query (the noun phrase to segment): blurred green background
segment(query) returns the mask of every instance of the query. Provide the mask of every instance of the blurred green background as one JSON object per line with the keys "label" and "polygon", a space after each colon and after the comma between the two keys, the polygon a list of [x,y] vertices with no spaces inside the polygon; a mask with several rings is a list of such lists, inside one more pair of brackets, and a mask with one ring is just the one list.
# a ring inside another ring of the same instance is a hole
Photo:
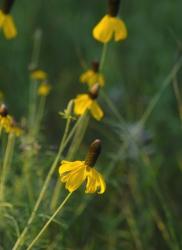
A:
{"label": "blurred green background", "polygon": [[[65,243],[65,249],[107,249],[112,250],[125,249],[152,250],[167,249],[178,250],[182,249],[181,233],[182,229],[181,217],[182,147],[182,134],[178,108],[172,85],[169,85],[150,117],[138,140],[142,144],[138,151],[142,152],[148,137],[150,149],[144,155],[134,154],[135,149],[131,144],[123,154],[118,150],[127,137],[123,130],[123,124],[118,121],[101,98],[105,115],[104,121],[99,123],[92,121],[87,132],[87,141],[96,136],[102,137],[104,144],[104,151],[102,155],[102,163],[105,169],[114,158],[114,169],[108,180],[108,190],[104,197],[94,197],[94,202],[92,202],[78,219],[78,223],[71,227],[71,231],[67,230],[60,242]],[[29,82],[29,67],[32,55],[34,34],[37,29],[42,30],[42,38],[39,62],[39,67],[48,72],[52,90],[47,102],[43,130],[46,136],[47,144],[57,145],[64,122],[57,113],[64,110],[69,100],[87,89],[79,83],[79,75],[90,65],[91,61],[100,59],[103,45],[94,40],[91,33],[92,29],[105,13],[107,8],[107,0],[80,0],[26,1],[20,0],[15,2],[12,13],[16,23],[18,31],[18,38],[7,42],[1,33],[0,40],[0,89],[5,93],[5,99],[11,113],[19,119],[27,115]],[[121,43],[110,43],[104,67],[104,72],[106,79],[105,91],[123,116],[126,121],[127,129],[131,132],[144,113],[150,100],[159,90],[162,83],[169,73],[182,52],[182,33],[181,16],[182,0],[136,1],[128,1],[122,0],[120,15],[126,23],[128,30],[128,39]],[[51,249],[62,249],[55,245]],[[181,79],[181,74],[178,74],[179,84]]]}

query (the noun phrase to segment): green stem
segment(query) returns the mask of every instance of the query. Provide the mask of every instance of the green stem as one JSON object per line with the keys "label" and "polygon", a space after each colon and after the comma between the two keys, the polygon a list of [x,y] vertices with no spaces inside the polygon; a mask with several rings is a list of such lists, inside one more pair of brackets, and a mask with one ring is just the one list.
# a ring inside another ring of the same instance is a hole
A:
{"label": "green stem", "polygon": [[10,166],[13,153],[14,146],[15,142],[15,135],[11,133],[10,133],[8,137],[8,140],[6,148],[5,153],[2,169],[1,177],[0,188],[0,199],[1,201],[5,199],[5,191],[4,191],[6,180],[8,174],[9,166]]}
{"label": "green stem", "polygon": [[100,60],[100,64],[99,71],[102,71],[103,69],[103,68],[105,61],[108,47],[108,44],[106,43],[104,43],[101,56]]}
{"label": "green stem", "polygon": [[162,84],[161,88],[160,89],[157,93],[153,98],[149,104],[140,121],[141,124],[144,125],[151,114],[153,110],[157,104],[164,91],[169,85],[176,75],[179,70],[180,70],[182,63],[182,58],[180,58],[174,66],[169,74]]}
{"label": "green stem", "polygon": [[35,121],[35,128],[33,133],[35,138],[38,134],[40,129],[41,122],[44,114],[46,100],[46,96],[42,96],[41,95],[39,104],[38,108],[37,117]]}
{"label": "green stem", "polygon": [[[34,219],[36,216],[37,211],[42,201],[47,189],[50,182],[52,176],[54,172],[61,157],[61,155],[68,143],[74,134],[76,129],[81,121],[82,121],[82,117],[80,117],[75,125],[67,137],[64,143],[61,141],[59,149],[56,157],[48,173],[41,190],[39,194],[38,198],[35,204],[31,214],[28,220],[27,224],[23,230],[19,237],[15,243],[14,248],[13,246],[12,250],[15,250],[19,248],[20,244],[22,245],[24,243],[25,237],[27,233],[30,226],[34,220]],[[63,137],[64,139],[64,134]],[[66,132],[66,129],[65,130]]]}
{"label": "green stem", "polygon": [[56,216],[61,210],[64,206],[72,194],[73,193],[68,193],[68,195],[66,197],[56,210],[53,214],[45,224],[37,235],[30,244],[26,250],[30,250],[35,244],[47,228],[52,221],[53,221]]}

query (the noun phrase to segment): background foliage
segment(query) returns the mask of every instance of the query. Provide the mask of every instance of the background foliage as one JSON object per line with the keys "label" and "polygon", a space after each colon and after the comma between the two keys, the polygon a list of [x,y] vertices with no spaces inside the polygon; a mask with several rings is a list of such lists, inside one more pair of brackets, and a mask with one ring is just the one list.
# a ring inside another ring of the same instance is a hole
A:
{"label": "background foliage", "polygon": [[[105,101],[101,97],[101,101],[105,114],[105,120],[99,124],[92,120],[87,131],[86,137],[79,153],[82,157],[90,140],[99,136],[103,141],[103,152],[98,165],[106,172],[111,172],[107,181],[107,192],[102,196],[85,197],[82,190],[76,193],[67,210],[57,218],[57,223],[53,223],[47,233],[48,237],[43,238],[36,249],[107,249],[111,250],[118,249],[148,249],[182,249],[181,232],[182,228],[181,217],[181,199],[182,163],[181,122],[179,116],[178,107],[172,84],[164,92],[144,127],[137,132],[137,125],[151,100],[160,89],[162,83],[170,72],[173,66],[181,55],[182,47],[181,16],[182,0],[148,1],[123,1],[120,12],[127,25],[129,34],[127,41],[120,43],[110,43],[104,69],[106,80],[106,92],[126,122],[117,118]],[[19,119],[27,114],[27,102],[29,86],[29,67],[31,59],[34,33],[39,28],[43,32],[40,57],[40,68],[48,72],[50,81],[52,85],[52,92],[48,99],[42,132],[42,140],[46,142],[41,150],[38,169],[35,175],[34,182],[41,186],[39,175],[45,175],[64,126],[64,121],[58,116],[58,111],[63,111],[69,100],[79,93],[84,91],[79,81],[79,76],[83,70],[89,66],[91,61],[100,58],[102,46],[92,38],[91,31],[93,27],[105,13],[107,1],[62,0],[46,1],[26,1],[20,0],[15,3],[13,11],[19,34],[15,40],[7,42],[1,34],[0,39],[0,86],[10,110]],[[22,203],[21,198],[23,191],[18,189],[20,166],[20,161],[15,154],[15,170],[10,177],[10,194],[13,187],[17,192],[17,196],[9,196],[9,200],[16,208],[12,215],[20,226],[24,225],[31,208]],[[0,245],[2,249],[9,249],[16,238],[13,223],[9,222],[0,226]],[[43,209],[40,219],[30,233],[35,234],[49,212]],[[49,201],[50,192],[43,206],[45,208]],[[179,72],[177,79],[180,86],[181,76]],[[23,207],[23,213],[19,213],[19,207]],[[12,184],[16,180],[16,189]],[[19,196],[21,202],[16,203]],[[56,183],[53,179],[52,186]],[[64,197],[63,193],[60,198]]]}

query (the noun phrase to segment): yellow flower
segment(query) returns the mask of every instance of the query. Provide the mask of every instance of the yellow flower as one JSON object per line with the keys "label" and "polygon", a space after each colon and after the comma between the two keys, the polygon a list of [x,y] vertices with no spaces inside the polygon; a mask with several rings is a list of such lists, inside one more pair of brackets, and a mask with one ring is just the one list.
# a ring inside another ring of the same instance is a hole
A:
{"label": "yellow flower", "polygon": [[41,81],[47,79],[47,73],[45,71],[41,70],[36,70],[31,73],[31,77],[35,80],[40,80]]}
{"label": "yellow flower", "polygon": [[0,10],[0,29],[2,29],[6,38],[8,39],[12,39],[12,38],[16,37],[17,33],[16,27],[13,20],[12,16],[3,12],[3,10]]}
{"label": "yellow flower", "polygon": [[86,83],[90,86],[88,87],[92,87],[95,83],[98,83],[102,88],[104,85],[104,81],[105,83],[103,75],[100,73],[95,72],[92,70],[87,70],[87,71],[83,73],[80,77],[80,82],[82,83]]}
{"label": "yellow flower", "polygon": [[127,35],[127,30],[125,24],[122,20],[117,17],[113,17],[109,15],[105,15],[99,23],[94,27],[93,31],[93,35],[95,39],[103,43],[106,43],[113,39],[116,41],[120,41],[126,39]]}
{"label": "yellow flower", "polygon": [[86,188],[85,193],[93,193],[97,192],[98,194],[102,194],[105,192],[106,188],[106,184],[103,177],[94,167],[95,164],[100,153],[101,147],[101,141],[99,140],[95,140],[90,146],[87,156],[85,160],[86,161],[76,161],[72,162],[66,161],[62,161],[59,169],[59,173],[61,178],[61,182],[66,183],[65,187],[69,192],[73,192],[80,187],[83,182],[86,181]]}
{"label": "yellow flower", "polygon": [[5,129],[6,131],[7,133],[7,131],[11,125],[13,118],[8,114],[8,110],[5,104],[1,104],[0,109],[0,129]]}
{"label": "yellow flower", "polygon": [[79,94],[74,101],[74,113],[79,116],[83,115],[88,109],[96,120],[101,120],[103,118],[103,114],[104,115],[102,110],[96,101],[92,98],[90,94]]}
{"label": "yellow flower", "polygon": [[22,136],[23,130],[15,124],[11,124],[7,129],[6,131],[9,133],[15,134],[18,138],[21,134]]}
{"label": "yellow flower", "polygon": [[46,96],[50,93],[51,87],[47,82],[42,82],[38,89],[38,95],[42,96]]}

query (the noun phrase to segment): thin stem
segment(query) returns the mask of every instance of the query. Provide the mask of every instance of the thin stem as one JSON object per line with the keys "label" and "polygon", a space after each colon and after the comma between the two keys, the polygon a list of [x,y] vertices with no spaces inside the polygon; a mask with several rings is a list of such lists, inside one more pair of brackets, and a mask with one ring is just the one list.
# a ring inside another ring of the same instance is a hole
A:
{"label": "thin stem", "polygon": [[56,216],[61,210],[64,206],[72,194],[71,192],[70,192],[63,201],[53,214],[45,224],[37,235],[30,244],[26,250],[30,250],[35,244],[47,228],[49,225],[53,220]]}
{"label": "thin stem", "polygon": [[99,71],[102,71],[103,69],[103,68],[105,61],[108,47],[108,44],[106,43],[104,43],[101,56],[100,63]]}
{"label": "thin stem", "polygon": [[[26,235],[29,228],[33,221],[36,216],[37,211],[42,201],[49,184],[52,176],[54,172],[61,157],[61,155],[68,143],[74,134],[77,127],[82,120],[82,117],[80,117],[75,125],[72,129],[64,143],[61,141],[59,149],[56,157],[48,173],[41,190],[39,194],[38,198],[35,204],[31,214],[28,220],[27,224],[23,230],[19,237],[15,243],[14,247],[11,249],[14,250],[18,249],[19,245],[24,243],[25,235]],[[64,134],[63,137],[64,139]]]}
{"label": "thin stem", "polygon": [[140,121],[141,124],[144,125],[151,114],[153,110],[157,104],[164,91],[169,85],[174,77],[180,69],[182,64],[182,58],[180,58],[174,66],[169,74],[162,84],[162,85],[160,89],[156,95],[153,98],[149,104]]}
{"label": "thin stem", "polygon": [[13,153],[14,146],[15,140],[15,135],[11,133],[8,136],[8,140],[5,152],[5,155],[3,163],[1,176],[0,187],[0,200],[2,201],[5,197],[5,193],[4,191],[6,180],[8,173],[9,166],[10,166]]}
{"label": "thin stem", "polygon": [[40,129],[41,122],[44,114],[46,99],[46,96],[41,96],[40,98],[39,107],[38,105],[38,110],[37,114],[35,127],[34,132],[34,136],[35,138],[38,134]]}
{"label": "thin stem", "polygon": [[173,87],[177,102],[178,106],[179,114],[179,116],[182,123],[182,99],[180,93],[179,87],[178,85],[177,76],[175,76],[172,82]]}

